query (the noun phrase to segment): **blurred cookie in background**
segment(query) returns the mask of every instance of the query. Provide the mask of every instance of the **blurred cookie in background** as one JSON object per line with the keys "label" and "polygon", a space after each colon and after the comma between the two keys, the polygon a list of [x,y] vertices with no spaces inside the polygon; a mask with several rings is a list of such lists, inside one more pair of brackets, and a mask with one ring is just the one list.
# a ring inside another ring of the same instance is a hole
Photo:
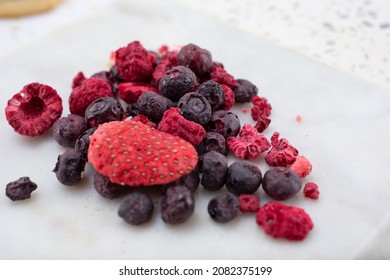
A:
{"label": "blurred cookie in background", "polygon": [[0,17],[8,17],[13,18],[25,16],[43,12],[50,10],[57,6],[62,0],[0,0]]}

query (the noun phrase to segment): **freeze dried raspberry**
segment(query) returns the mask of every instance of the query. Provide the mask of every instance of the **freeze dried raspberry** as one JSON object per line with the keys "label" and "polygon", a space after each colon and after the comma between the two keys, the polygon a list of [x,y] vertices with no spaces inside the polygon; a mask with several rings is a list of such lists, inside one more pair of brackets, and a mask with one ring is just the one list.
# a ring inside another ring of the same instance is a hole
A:
{"label": "freeze dried raspberry", "polygon": [[285,167],[291,165],[295,161],[298,154],[298,150],[292,146],[291,146],[289,142],[284,138],[279,139],[279,133],[275,131],[271,138],[271,143],[272,147],[265,157],[266,163],[270,166],[276,166]]}
{"label": "freeze dried raspberry", "polygon": [[312,166],[310,162],[306,157],[302,156],[298,156],[294,162],[290,167],[291,171],[292,170],[301,178],[305,177],[310,174],[311,170],[312,170]]}
{"label": "freeze dried raspberry", "polygon": [[226,111],[230,110],[234,105],[235,103],[235,96],[233,90],[228,86],[224,84],[221,85],[224,93],[224,100],[223,109]]}
{"label": "freeze dried raspberry", "polygon": [[113,93],[111,87],[109,83],[102,79],[96,78],[88,78],[83,81],[81,85],[73,89],[70,95],[69,100],[69,108],[71,113],[79,115],[84,116],[86,108],[94,101],[99,98],[108,96],[112,97]]}
{"label": "freeze dried raspberry", "polygon": [[145,92],[150,91],[158,93],[158,88],[148,83],[144,82],[127,82],[125,83],[120,83],[118,86],[119,95],[125,102],[129,104],[137,102],[138,99],[141,94]]}
{"label": "freeze dried raspberry", "polygon": [[293,206],[289,206],[279,202],[272,201],[260,208],[256,215],[256,221],[259,226],[262,226],[266,234],[270,235],[276,238],[285,238],[291,241],[299,241],[304,239],[313,227],[312,221],[309,215],[301,208]]}
{"label": "freeze dried raspberry", "polygon": [[8,100],[5,110],[6,119],[12,128],[19,134],[29,136],[34,136],[41,135],[51,127],[61,116],[63,109],[61,97],[57,94],[56,90],[51,87],[50,86],[38,83],[30,83],[23,87],[21,91]]}
{"label": "freeze dried raspberry", "polygon": [[165,132],[181,137],[195,146],[202,142],[202,141],[206,135],[205,129],[200,125],[194,122],[188,120],[183,117],[180,113],[179,108],[172,108],[166,111],[165,111],[162,119],[158,125],[158,129]]}
{"label": "freeze dried raspberry", "polygon": [[272,107],[271,105],[266,98],[257,96],[252,96],[250,100],[253,105],[252,109],[251,110],[251,115],[253,119],[253,120],[257,121],[262,115],[269,117],[271,113]]}
{"label": "freeze dried raspberry", "polygon": [[147,116],[141,114],[136,116],[135,116],[131,119],[134,121],[138,121],[146,125],[155,129],[157,129],[157,125],[153,122],[149,120]]}
{"label": "freeze dried raspberry", "polygon": [[231,89],[234,89],[237,85],[237,83],[234,77],[227,72],[224,68],[219,65],[217,65],[213,63],[213,66],[211,70],[210,76],[210,80],[214,81],[222,85],[226,85],[227,86]]}
{"label": "freeze dried raspberry", "polygon": [[241,194],[239,197],[239,203],[240,211],[246,213],[250,212],[255,213],[259,210],[260,207],[259,200],[258,196],[251,194]]}
{"label": "freeze dried raspberry", "polygon": [[319,197],[320,191],[319,193],[318,186],[318,185],[312,182],[307,182],[309,183],[306,183],[303,190],[304,196],[312,199],[317,200]]}
{"label": "freeze dried raspberry", "polygon": [[123,185],[128,185],[132,187],[139,186],[147,186],[167,184],[172,182],[191,172],[196,167],[198,160],[198,156],[194,147],[189,143],[183,139],[154,129],[140,122],[131,120],[125,121],[115,121],[102,124],[93,134],[90,139],[90,144],[88,152],[88,160],[99,173],[109,177],[111,182]]}
{"label": "freeze dried raspberry", "polygon": [[176,66],[178,66],[177,53],[178,52],[168,52],[167,54],[162,57],[160,61],[156,66],[153,72],[152,77],[153,81],[155,85],[159,85],[158,84],[161,78],[167,71]]}
{"label": "freeze dried raspberry", "polygon": [[257,131],[253,126],[249,124],[245,124],[242,128],[240,132],[238,137],[228,137],[226,143],[229,149],[238,157],[244,159],[251,159],[258,158],[264,151],[268,150],[271,146],[269,142],[265,136],[257,132]]}
{"label": "freeze dried raspberry", "polygon": [[73,89],[81,85],[82,83],[86,78],[83,72],[78,72],[76,76],[73,78],[72,85],[72,89]]}
{"label": "freeze dried raspberry", "polygon": [[115,58],[115,63],[119,75],[124,81],[129,82],[146,82],[150,80],[152,76],[153,70],[154,57],[141,45],[139,41],[133,41],[125,47],[120,48],[116,51]]}
{"label": "freeze dried raspberry", "polygon": [[264,132],[266,128],[267,129],[268,128],[271,121],[271,119],[264,115],[262,115],[256,122],[255,126],[256,130],[260,133]]}

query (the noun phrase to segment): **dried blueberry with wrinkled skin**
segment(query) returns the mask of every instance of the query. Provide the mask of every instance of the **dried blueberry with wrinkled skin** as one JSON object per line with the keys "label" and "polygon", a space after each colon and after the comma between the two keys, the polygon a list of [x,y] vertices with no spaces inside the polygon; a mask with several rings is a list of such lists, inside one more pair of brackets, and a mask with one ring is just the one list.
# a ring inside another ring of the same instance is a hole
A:
{"label": "dried blueberry with wrinkled skin", "polygon": [[227,172],[226,184],[227,190],[234,194],[238,196],[242,194],[251,194],[257,191],[261,184],[262,180],[262,173],[258,167],[248,162],[242,161],[238,161],[230,165]]}
{"label": "dried blueberry with wrinkled skin", "polygon": [[158,85],[159,91],[162,95],[170,99],[175,102],[179,100],[185,93],[192,92],[194,91],[197,85],[197,79],[195,74],[188,67],[182,66],[177,66],[168,70],[161,78]]}
{"label": "dried blueberry with wrinkled skin", "polygon": [[132,225],[139,225],[143,224],[151,220],[153,214],[154,208],[153,202],[149,196],[143,193],[138,192],[134,192],[127,195],[121,202],[118,211],[118,215],[126,222]]}
{"label": "dried blueberry with wrinkled skin", "polygon": [[158,123],[162,118],[164,112],[173,106],[173,102],[169,99],[155,92],[148,91],[141,94],[138,99],[137,102],[138,113],[147,116],[150,121]]}
{"label": "dried blueberry with wrinkled skin", "polygon": [[195,167],[190,173],[182,176],[182,177],[175,181],[171,183],[164,185],[161,186],[162,192],[164,195],[169,187],[181,185],[186,187],[193,193],[198,189],[200,181],[200,177],[199,174],[200,172],[198,167]]}
{"label": "dried blueberry with wrinkled skin", "polygon": [[212,199],[210,201],[208,205],[208,212],[211,218],[215,221],[219,223],[226,223],[234,219],[238,215],[239,211],[239,202],[238,198],[234,195],[230,193],[226,192],[227,193],[221,193]]}
{"label": "dried blueberry with wrinkled skin", "polygon": [[81,152],[84,156],[86,160],[88,160],[87,157],[90,141],[90,136],[95,132],[97,128],[90,128],[88,129],[78,137],[75,143],[75,150]]}
{"label": "dried blueberry with wrinkled skin", "polygon": [[69,150],[58,156],[57,162],[53,171],[56,175],[58,181],[65,185],[70,186],[77,184],[81,181],[86,162],[84,155],[78,151],[74,150]]}
{"label": "dried blueberry with wrinkled skin", "polygon": [[216,191],[220,189],[224,186],[227,172],[228,168],[228,162],[227,157],[217,152],[212,151],[203,155],[202,168],[202,176],[201,183],[204,188],[211,191]]}
{"label": "dried blueberry with wrinkled skin", "polygon": [[137,103],[130,103],[132,104],[128,104],[128,106],[126,108],[126,115],[130,117],[130,116],[133,117],[139,115],[139,109]]}
{"label": "dried blueberry with wrinkled skin", "polygon": [[227,155],[226,141],[224,137],[220,134],[215,132],[207,132],[205,137],[200,144],[196,147],[199,155],[202,155],[208,152],[214,151],[220,153],[224,155]]}
{"label": "dried blueberry with wrinkled skin", "polygon": [[10,198],[13,201],[23,200],[28,199],[31,197],[31,193],[35,190],[36,190],[38,185],[31,181],[29,177],[22,177],[17,180],[11,182],[6,185],[6,196]]}
{"label": "dried blueberry with wrinkled skin", "polygon": [[262,186],[267,195],[274,199],[279,201],[288,199],[296,195],[300,190],[302,186],[302,182],[299,176],[295,172],[290,169],[286,167],[276,167],[267,171],[264,175]]}
{"label": "dried blueberry with wrinkled skin", "polygon": [[57,143],[64,147],[69,147],[73,148],[77,139],[88,127],[86,120],[82,117],[78,115],[74,114],[69,115],[61,118],[54,123],[53,128],[53,134],[55,139]]}
{"label": "dried blueberry with wrinkled skin", "polygon": [[127,193],[127,192],[129,188],[128,187],[113,183],[109,180],[109,177],[102,174],[98,172],[95,172],[93,179],[93,181],[94,187],[97,192],[98,193],[105,198],[111,199],[115,199],[120,197]]}
{"label": "dried blueberry with wrinkled skin", "polygon": [[243,79],[237,79],[236,82],[237,82],[237,86],[233,89],[235,96],[235,102],[237,103],[241,103],[250,102],[250,100],[252,96],[256,96],[258,93],[258,89],[254,84],[247,80]]}
{"label": "dried blueberry with wrinkled skin", "polygon": [[118,100],[112,97],[103,97],[94,101],[86,108],[85,113],[85,118],[91,127],[97,127],[101,124],[112,121],[119,121],[123,119],[124,115],[124,111],[122,106]]}
{"label": "dried blueberry with wrinkled skin", "polygon": [[224,92],[222,86],[218,83],[214,81],[210,80],[203,83],[198,87],[197,92],[206,98],[209,102],[213,111],[215,111],[221,108],[224,104]]}
{"label": "dried blueberry with wrinkled skin", "polygon": [[165,223],[172,224],[181,224],[187,221],[193,213],[195,205],[195,201],[194,197],[192,193],[187,187],[183,186],[174,186],[168,188],[163,196],[161,200],[161,212],[162,218]]}
{"label": "dried blueberry with wrinkled skin", "polygon": [[210,72],[212,67],[212,55],[208,50],[200,48],[200,47],[194,44],[187,44],[181,48],[177,55],[179,65],[183,65],[189,67],[196,75],[200,76]]}
{"label": "dried blueberry with wrinkled skin", "polygon": [[203,125],[209,122],[211,118],[212,112],[211,106],[207,99],[198,93],[194,92],[189,92],[191,93],[187,93],[180,98],[177,105],[183,117],[189,120]]}
{"label": "dried blueberry with wrinkled skin", "polygon": [[112,87],[115,81],[115,77],[113,73],[110,71],[99,71],[101,72],[97,72],[92,75],[91,78],[97,78],[102,79],[109,83],[111,86]]}
{"label": "dried blueberry with wrinkled skin", "polygon": [[237,136],[239,132],[241,127],[239,119],[237,115],[229,111],[219,110],[214,112],[209,123],[208,122],[205,126],[207,132],[215,132],[221,134],[225,139],[229,137],[230,136]]}

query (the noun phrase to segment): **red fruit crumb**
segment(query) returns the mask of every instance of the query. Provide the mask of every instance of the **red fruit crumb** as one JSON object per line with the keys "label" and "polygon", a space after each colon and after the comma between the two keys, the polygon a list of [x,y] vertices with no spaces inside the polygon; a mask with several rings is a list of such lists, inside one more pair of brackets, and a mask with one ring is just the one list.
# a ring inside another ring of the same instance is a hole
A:
{"label": "red fruit crumb", "polygon": [[86,78],[83,72],[78,72],[78,74],[73,78],[72,85],[72,89],[73,89],[81,85],[82,83]]}
{"label": "red fruit crumb", "polygon": [[309,183],[306,183],[303,190],[304,196],[312,199],[317,200],[319,197],[320,191],[319,193],[318,186],[318,185],[312,182],[307,182]]}
{"label": "red fruit crumb", "polygon": [[119,95],[125,102],[129,104],[137,102],[138,99],[141,94],[147,91],[152,91],[158,93],[158,88],[148,83],[144,82],[124,82],[126,83],[121,83],[118,85],[118,89]]}
{"label": "red fruit crumb", "polygon": [[250,109],[248,107],[244,107],[242,110],[242,112],[246,114],[247,113],[248,113]]}
{"label": "red fruit crumb", "polygon": [[222,67],[217,64],[213,63],[213,67],[212,67],[210,75],[210,79],[222,85],[225,85],[232,89],[234,89],[237,85],[237,83],[234,77],[230,74]]}
{"label": "red fruit crumb", "polygon": [[271,138],[271,143],[272,147],[265,157],[266,163],[270,166],[275,166],[286,167],[290,165],[295,161],[298,154],[298,150],[291,145],[290,145],[288,141],[284,138],[279,139],[279,133],[275,131]]}
{"label": "red fruit crumb", "polygon": [[35,136],[43,134],[46,131],[60,118],[63,110],[62,101],[56,90],[51,87],[50,86],[38,83],[30,83],[23,87],[21,91],[8,100],[5,110],[6,119],[12,128],[19,134],[29,136]]}
{"label": "red fruit crumb", "polygon": [[268,128],[271,121],[271,119],[264,115],[263,114],[256,122],[255,127],[259,133],[261,133],[263,132]]}
{"label": "red fruit crumb", "polygon": [[83,81],[80,86],[73,89],[70,95],[69,100],[69,108],[71,113],[79,115],[84,116],[86,108],[94,101],[99,98],[109,96],[113,96],[113,92],[109,83],[102,79],[96,78],[88,78]]}
{"label": "red fruit crumb", "polygon": [[115,63],[119,75],[124,81],[129,82],[146,82],[150,80],[152,76],[153,70],[153,64],[155,61],[156,57],[154,57],[143,47],[139,41],[133,41],[126,46],[118,49],[115,54]]}
{"label": "red fruit crumb", "polygon": [[284,238],[291,241],[301,241],[305,238],[313,227],[312,221],[309,215],[301,208],[293,206],[289,206],[279,202],[272,201],[260,208],[256,215],[256,221],[258,225],[263,227],[265,233],[276,238]]}
{"label": "red fruit crumb", "polygon": [[147,186],[167,184],[172,182],[191,172],[197,164],[198,160],[198,156],[194,147],[189,143],[183,139],[154,129],[140,122],[131,120],[125,121],[115,121],[102,124],[93,134],[90,139],[90,144],[88,152],[88,160],[99,173],[109,177],[110,181],[117,184],[126,185],[133,187],[140,186]]}
{"label": "red fruit crumb", "polygon": [[156,86],[158,86],[159,81],[164,74],[170,69],[178,65],[177,52],[169,52],[164,56],[162,57],[160,62],[157,65],[154,70],[152,76],[153,81]]}
{"label": "red fruit crumb", "polygon": [[301,115],[298,115],[296,116],[296,120],[299,124],[302,120],[302,116]]}
{"label": "red fruit crumb", "polygon": [[232,89],[226,85],[221,85],[224,93],[224,102],[223,109],[226,111],[230,110],[234,105],[235,103],[235,97],[234,93]]}
{"label": "red fruit crumb", "polygon": [[294,162],[290,167],[290,169],[294,171],[300,178],[307,177],[305,176],[309,175],[312,170],[312,165],[308,159],[306,157],[302,156],[298,156]]}
{"label": "red fruit crumb", "polygon": [[257,131],[253,126],[249,124],[245,124],[242,128],[240,132],[238,137],[228,137],[226,143],[228,148],[238,157],[244,159],[252,159],[257,158],[265,151],[269,149],[271,145],[265,136],[257,132]]}
{"label": "red fruit crumb", "polygon": [[239,197],[239,205],[240,211],[246,213],[250,212],[254,213],[258,211],[260,207],[259,200],[259,199],[256,195],[250,194],[241,194]]}
{"label": "red fruit crumb", "polygon": [[251,98],[251,102],[253,105],[252,109],[251,110],[251,115],[254,121],[255,120],[256,121],[263,116],[269,117],[271,113],[272,107],[271,105],[266,98],[257,96],[252,96]]}
{"label": "red fruit crumb", "polygon": [[206,135],[206,131],[201,125],[186,119],[180,114],[180,110],[177,108],[171,108],[165,111],[162,119],[158,125],[158,129],[165,132],[181,137],[195,146],[201,143]]}
{"label": "red fruit crumb", "polygon": [[132,118],[131,120],[136,121],[138,121],[146,125],[155,129],[157,129],[157,125],[153,122],[149,120],[147,116],[141,114],[139,115],[138,115]]}

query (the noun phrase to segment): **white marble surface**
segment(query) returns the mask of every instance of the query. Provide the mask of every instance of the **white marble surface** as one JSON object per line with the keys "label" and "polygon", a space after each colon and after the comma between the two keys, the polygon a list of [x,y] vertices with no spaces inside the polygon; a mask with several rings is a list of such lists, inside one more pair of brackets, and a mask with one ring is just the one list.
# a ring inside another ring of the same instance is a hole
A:
{"label": "white marble surface", "polygon": [[[106,201],[93,192],[88,176],[93,170],[87,170],[85,181],[76,188],[67,188],[59,184],[51,171],[57,155],[64,150],[54,143],[49,134],[33,140],[16,135],[5,121],[4,115],[0,115],[1,167],[0,189],[8,182],[26,174],[39,183],[39,188],[31,200],[15,204],[4,196],[0,196],[1,258],[54,258],[133,259],[137,258],[266,259],[323,259],[390,258],[389,241],[389,215],[388,208],[390,175],[388,171],[390,156],[386,151],[390,119],[390,96],[388,91],[344,72],[329,68],[301,55],[279,47],[258,37],[228,26],[183,7],[149,1],[120,1],[97,8],[88,16],[79,14],[80,21],[53,24],[43,32],[37,30],[39,41],[29,37],[23,44],[21,37],[32,26],[27,23],[35,21],[44,26],[49,22],[55,22],[53,14],[66,14],[70,6],[64,4],[54,13],[16,21],[5,21],[0,24],[2,34],[12,34],[9,26],[17,26],[17,46],[2,49],[0,61],[3,70],[0,86],[0,107],[4,108],[8,97],[30,81],[46,82],[56,88],[65,101],[70,91],[70,82],[75,73],[82,69],[87,75],[105,68],[110,51],[137,38],[149,49],[157,48],[161,43],[175,44],[193,42],[210,49],[216,60],[223,61],[227,69],[235,76],[250,79],[259,86],[261,95],[266,96],[273,105],[272,124],[266,133],[269,137],[276,129],[313,162],[314,170],[308,179],[319,183],[322,199],[313,202],[300,195],[287,203],[304,207],[314,220],[315,229],[303,243],[291,243],[269,238],[254,223],[253,217],[244,216],[225,226],[217,225],[210,220],[205,210],[211,194],[201,190],[197,195],[196,213],[186,225],[175,227],[166,226],[158,217],[158,210],[149,225],[139,228],[129,227],[116,217],[117,201]],[[245,123],[251,119],[237,108]],[[301,124],[294,121],[297,114],[304,116]],[[266,166],[260,161],[256,161],[264,171]],[[267,199],[260,189],[263,204]]]}

